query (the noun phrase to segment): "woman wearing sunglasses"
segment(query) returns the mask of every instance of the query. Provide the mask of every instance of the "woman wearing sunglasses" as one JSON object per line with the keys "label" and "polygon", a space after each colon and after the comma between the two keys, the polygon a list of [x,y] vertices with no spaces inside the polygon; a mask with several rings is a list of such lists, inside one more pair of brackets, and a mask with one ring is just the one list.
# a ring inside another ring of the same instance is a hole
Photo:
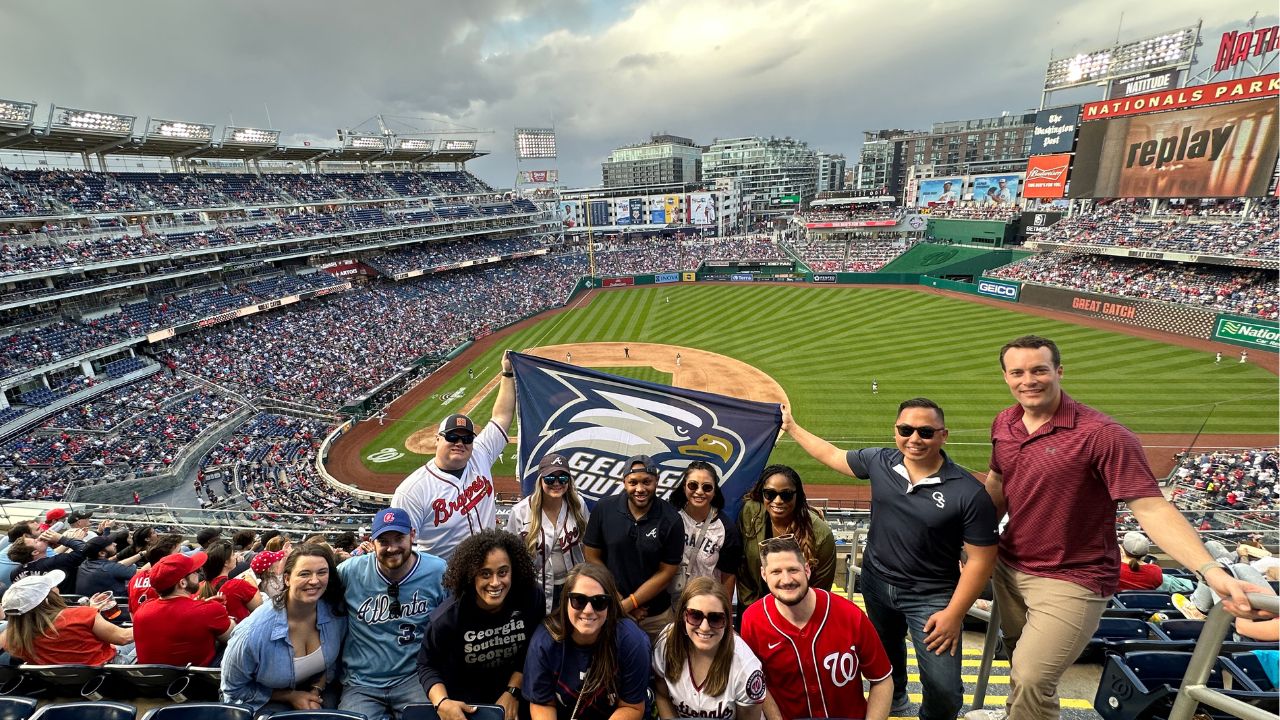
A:
{"label": "woman wearing sunglasses", "polygon": [[672,582],[671,591],[674,600],[690,580],[697,577],[708,577],[722,583],[728,596],[732,596],[736,583],[736,575],[742,560],[742,541],[736,525],[722,514],[725,501],[716,469],[705,461],[693,461],[687,467],[680,482],[670,496],[670,503],[676,507],[683,522],[686,543],[681,566]]}
{"label": "woman wearing sunglasses", "polygon": [[522,499],[511,510],[507,525],[509,530],[520,535],[524,540],[528,553],[532,556],[539,581],[543,587],[546,612],[551,612],[555,604],[559,601],[564,580],[570,568],[585,560],[581,537],[589,518],[589,513],[576,490],[566,457],[553,453],[543,457],[539,463],[538,478],[532,493]]}
{"label": "woman wearing sunglasses", "polygon": [[834,581],[836,565],[834,536],[830,528],[818,513],[808,506],[801,478],[793,468],[783,465],[771,465],[765,468],[756,484],[746,497],[739,515],[738,523],[744,546],[744,565],[738,575],[737,593],[741,606],[745,608],[768,593],[760,574],[760,543],[771,538],[793,536],[804,552],[812,569],[811,586],[829,591]]}
{"label": "woman wearing sunglasses", "polygon": [[604,566],[584,562],[573,568],[567,576],[560,605],[535,632],[527,654],[524,670],[524,695],[530,706],[532,720],[638,720],[647,716],[650,675],[649,639],[635,622],[623,614],[613,577]]}
{"label": "woman wearing sunglasses", "polygon": [[707,577],[694,577],[685,587],[676,604],[676,621],[661,633],[654,647],[653,662],[658,712],[660,718],[710,717],[760,720],[765,696],[765,685],[761,664],[745,642],[733,633],[731,626],[731,603],[729,595],[721,584]]}
{"label": "woman wearing sunglasses", "polygon": [[452,595],[432,612],[418,657],[418,677],[442,720],[465,720],[477,704],[496,704],[504,707],[506,720],[517,718],[526,648],[545,614],[542,593],[535,580],[533,564],[519,537],[503,530],[487,529],[462,541],[451,556],[442,582]]}

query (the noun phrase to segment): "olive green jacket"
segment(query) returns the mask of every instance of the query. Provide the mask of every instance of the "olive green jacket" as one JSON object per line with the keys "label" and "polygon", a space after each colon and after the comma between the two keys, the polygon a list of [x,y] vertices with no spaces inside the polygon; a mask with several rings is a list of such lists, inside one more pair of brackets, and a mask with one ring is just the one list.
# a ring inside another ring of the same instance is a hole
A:
{"label": "olive green jacket", "polygon": [[[763,503],[747,499],[743,504],[738,517],[738,527],[741,533],[744,550],[743,564],[737,576],[737,594],[742,607],[750,605],[768,592],[761,576],[760,559],[760,543],[765,537],[767,517]],[[810,586],[830,590],[834,581],[836,569],[835,539],[829,525],[814,510],[809,510],[815,537],[815,552],[818,560],[812,569]]]}

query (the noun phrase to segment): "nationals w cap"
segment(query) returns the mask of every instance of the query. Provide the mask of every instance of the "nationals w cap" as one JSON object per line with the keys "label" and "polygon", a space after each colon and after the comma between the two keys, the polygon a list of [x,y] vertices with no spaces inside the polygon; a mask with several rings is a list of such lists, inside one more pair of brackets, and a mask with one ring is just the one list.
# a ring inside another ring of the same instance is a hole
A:
{"label": "nationals w cap", "polygon": [[376,539],[382,534],[391,531],[398,532],[408,535],[412,530],[412,525],[407,511],[400,508],[386,508],[377,512],[374,516],[372,537]]}
{"label": "nationals w cap", "polygon": [[475,435],[474,425],[471,419],[467,416],[463,414],[453,414],[444,419],[439,426],[438,432],[442,435],[448,432],[463,432]]}

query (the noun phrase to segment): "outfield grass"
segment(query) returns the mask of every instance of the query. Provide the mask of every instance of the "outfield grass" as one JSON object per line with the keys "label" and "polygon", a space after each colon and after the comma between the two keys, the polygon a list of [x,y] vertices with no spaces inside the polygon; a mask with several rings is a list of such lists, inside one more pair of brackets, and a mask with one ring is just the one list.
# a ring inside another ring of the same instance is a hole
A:
{"label": "outfield grass", "polygon": [[[903,289],[815,288],[781,285],[704,285],[644,287],[598,295],[587,307],[564,312],[509,338],[505,346],[515,349],[558,343],[612,341],[663,343],[700,348],[734,357],[771,374],[790,395],[797,421],[816,433],[847,448],[889,444],[898,402],[921,395],[937,401],[945,410],[951,433],[947,451],[964,466],[985,469],[991,418],[1013,400],[1001,378],[997,355],[1000,345],[1016,336],[1033,332],[1053,338],[1063,350],[1064,388],[1075,398],[1111,414],[1139,433],[1278,433],[1280,425],[1276,409],[1280,399],[1275,376],[1258,367],[1226,359],[1215,365],[1211,353],[1028,315],[976,303]],[[424,402],[405,422],[395,424],[362,451],[366,466],[378,472],[409,472],[426,460],[411,453],[391,463],[371,464],[366,455],[386,446],[403,450],[404,437],[461,406],[482,386],[459,367],[440,393],[466,388],[464,396],[443,405],[440,400]],[[771,459],[796,466],[806,480],[841,483],[843,478],[821,467],[785,437]],[[474,363],[478,377],[491,378],[498,368],[500,348],[493,348]],[[489,416],[493,393],[474,412],[477,422]],[[511,451],[497,473],[512,475]],[[879,394],[871,394],[871,380],[879,383]]]}

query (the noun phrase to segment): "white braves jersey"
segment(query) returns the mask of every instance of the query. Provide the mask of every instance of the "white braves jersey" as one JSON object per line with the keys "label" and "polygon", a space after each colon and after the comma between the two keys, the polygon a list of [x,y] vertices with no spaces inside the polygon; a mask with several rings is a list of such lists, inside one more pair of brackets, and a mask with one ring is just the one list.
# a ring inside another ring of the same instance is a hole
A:
{"label": "white braves jersey", "polygon": [[[655,644],[652,659],[652,666],[655,676],[665,681],[671,701],[680,718],[734,718],[737,708],[761,704],[765,696],[765,683],[761,663],[739,636],[733,634],[734,652],[726,690],[719,696],[709,696],[694,684],[688,665],[681,669],[677,681],[673,682],[665,677],[664,671],[666,643],[670,632],[683,630],[683,621],[678,618],[676,624],[670,625],[661,632]],[[726,632],[733,632],[727,626]]]}
{"label": "white braves jersey", "polygon": [[458,544],[466,538],[483,530],[496,527],[495,491],[492,479],[492,467],[508,442],[506,432],[491,420],[475,438],[472,456],[459,477],[438,468],[434,458],[406,478],[395,491],[391,506],[406,509],[417,534],[417,543],[420,548],[447,561]]}

